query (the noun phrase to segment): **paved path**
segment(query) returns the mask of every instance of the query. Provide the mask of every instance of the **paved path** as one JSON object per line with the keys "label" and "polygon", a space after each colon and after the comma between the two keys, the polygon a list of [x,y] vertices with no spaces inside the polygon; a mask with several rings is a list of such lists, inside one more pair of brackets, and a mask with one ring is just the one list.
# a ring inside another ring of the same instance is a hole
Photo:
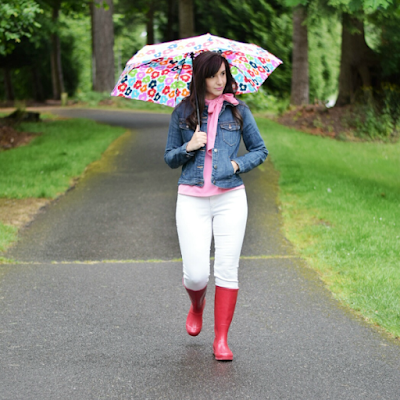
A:
{"label": "paved path", "polygon": [[45,210],[23,233],[20,242],[6,255],[27,263],[0,267],[0,400],[56,399],[400,399],[400,345],[386,338],[339,306],[323,286],[316,275],[295,258],[280,231],[280,217],[276,203],[277,175],[269,162],[244,177],[251,210],[240,270],[240,289],[237,309],[230,333],[230,344],[235,356],[233,363],[215,362],[212,353],[213,327],[213,284],[209,290],[203,331],[196,339],[187,335],[184,326],[189,302],[181,283],[181,264],[172,259],[180,257],[174,219],[178,171],[170,170],[163,162],[168,116],[163,115],[79,110],[62,110],[63,115],[84,116],[133,129],[133,133],[120,141],[119,149],[109,152],[103,165],[91,169],[75,188]]}

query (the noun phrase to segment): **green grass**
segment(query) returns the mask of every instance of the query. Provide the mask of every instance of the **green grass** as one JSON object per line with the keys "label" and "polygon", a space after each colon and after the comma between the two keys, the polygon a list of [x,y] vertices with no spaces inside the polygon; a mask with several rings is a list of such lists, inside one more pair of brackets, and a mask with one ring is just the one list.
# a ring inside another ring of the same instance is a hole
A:
{"label": "green grass", "polygon": [[[17,236],[17,228],[13,226],[7,225],[0,222],[0,252],[4,251],[16,240]],[[0,265],[1,263],[1,256],[0,258]]]}
{"label": "green grass", "polygon": [[110,143],[123,133],[125,129],[98,124],[89,120],[76,119],[72,120],[50,120],[39,123],[25,123],[20,126],[19,130],[41,133],[29,145],[6,151],[0,153],[0,197],[21,199],[31,197],[42,198],[54,198],[65,191],[71,184],[73,179],[80,176],[88,164],[98,159],[102,153],[106,150]]}
{"label": "green grass", "polygon": [[[70,187],[74,180],[82,174],[88,165],[99,158],[109,145],[113,141],[124,133],[125,129],[98,124],[92,121],[83,119],[65,120],[56,120],[52,119],[37,123],[22,124],[19,129],[25,131],[41,133],[29,145],[5,151],[0,151],[0,197],[21,199],[26,198],[54,198],[63,193]],[[17,228],[0,222],[0,252],[5,251],[17,238]],[[1,257],[0,263],[4,261]]]}
{"label": "green grass", "polygon": [[396,336],[400,336],[400,151],[400,143],[390,144],[367,142],[360,143],[335,141],[331,139],[308,135],[282,126],[260,117],[257,121],[262,132],[273,163],[280,172],[280,199],[283,211],[286,235],[301,255],[306,258],[310,266],[319,271],[322,277],[336,297],[364,316],[366,320],[378,324]]}

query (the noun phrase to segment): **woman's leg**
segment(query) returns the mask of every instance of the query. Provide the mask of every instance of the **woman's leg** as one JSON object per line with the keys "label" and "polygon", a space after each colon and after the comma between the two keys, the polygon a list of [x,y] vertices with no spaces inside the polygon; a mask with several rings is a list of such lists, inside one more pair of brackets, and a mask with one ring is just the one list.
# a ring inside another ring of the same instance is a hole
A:
{"label": "woman's leg", "polygon": [[197,197],[178,194],[176,214],[176,219],[179,241],[183,262],[183,275],[185,287],[195,291],[203,289],[208,283],[210,271],[210,251],[212,235],[212,217],[210,209],[210,198],[206,197]]}
{"label": "woman's leg", "polygon": [[238,271],[240,255],[247,221],[247,201],[246,194],[244,189],[239,189],[234,191],[228,192],[215,199],[212,209],[214,215],[213,226],[215,246],[215,257],[214,270],[216,286],[215,297],[215,308],[214,312],[215,322],[215,337],[213,347],[214,354],[216,359],[228,361],[233,359],[233,355],[227,343],[228,332],[233,316],[236,304],[238,289]]}
{"label": "woman's leg", "polygon": [[212,219],[210,211],[210,203],[209,198],[201,198],[182,195],[178,195],[176,217],[177,227],[183,263],[183,282],[191,300],[191,304],[186,323],[186,329],[189,334],[196,337],[200,332],[202,327],[202,316],[205,304],[205,295],[210,272],[210,251],[212,231]]}
{"label": "woman's leg", "polygon": [[212,198],[213,226],[213,231],[215,246],[215,259],[214,268],[215,282],[216,286],[233,289],[238,289],[238,272],[240,256],[246,227],[248,209],[246,193],[244,189],[237,189]]}

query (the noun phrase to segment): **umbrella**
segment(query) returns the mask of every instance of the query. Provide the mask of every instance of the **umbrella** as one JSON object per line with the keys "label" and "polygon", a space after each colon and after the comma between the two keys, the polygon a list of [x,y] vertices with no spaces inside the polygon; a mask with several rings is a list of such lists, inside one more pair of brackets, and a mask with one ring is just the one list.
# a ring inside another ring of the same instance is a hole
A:
{"label": "umbrella", "polygon": [[256,92],[272,71],[283,62],[267,51],[256,45],[243,43],[205,33],[205,35],[145,46],[129,60],[116,85],[111,94],[113,96],[118,96],[161,104],[173,107],[190,94],[189,88],[192,77],[192,62],[196,54],[206,51],[216,51],[227,59],[230,65],[232,74],[238,85],[237,94]]}

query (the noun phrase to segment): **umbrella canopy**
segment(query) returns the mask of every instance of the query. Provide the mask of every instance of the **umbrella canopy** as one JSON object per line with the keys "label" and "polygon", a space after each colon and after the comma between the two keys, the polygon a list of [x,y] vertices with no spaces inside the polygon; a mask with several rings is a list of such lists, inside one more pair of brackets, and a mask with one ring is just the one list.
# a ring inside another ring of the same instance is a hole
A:
{"label": "umbrella canopy", "polygon": [[256,92],[272,71],[283,62],[267,51],[256,45],[243,43],[207,34],[201,36],[145,46],[129,60],[116,85],[111,94],[113,96],[118,96],[161,104],[173,107],[190,94],[189,87],[192,76],[192,55],[206,51],[216,51],[227,59],[231,67],[231,72],[238,85],[238,94]]}

